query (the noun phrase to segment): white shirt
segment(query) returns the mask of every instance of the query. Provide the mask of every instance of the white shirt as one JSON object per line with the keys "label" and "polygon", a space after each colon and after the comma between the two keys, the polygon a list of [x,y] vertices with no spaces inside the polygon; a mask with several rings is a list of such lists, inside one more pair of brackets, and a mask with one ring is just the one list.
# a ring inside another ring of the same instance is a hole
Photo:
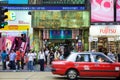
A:
{"label": "white shirt", "polygon": [[36,59],[37,53],[36,52],[32,53],[34,54],[34,59]]}
{"label": "white shirt", "polygon": [[28,53],[27,57],[28,55],[28,61],[33,61],[34,59],[34,54],[32,53]]}
{"label": "white shirt", "polygon": [[39,52],[38,57],[38,59],[44,59],[45,61],[45,55],[43,51],[43,53]]}
{"label": "white shirt", "polygon": [[48,56],[49,52],[49,50],[46,50],[45,53],[46,56]]}

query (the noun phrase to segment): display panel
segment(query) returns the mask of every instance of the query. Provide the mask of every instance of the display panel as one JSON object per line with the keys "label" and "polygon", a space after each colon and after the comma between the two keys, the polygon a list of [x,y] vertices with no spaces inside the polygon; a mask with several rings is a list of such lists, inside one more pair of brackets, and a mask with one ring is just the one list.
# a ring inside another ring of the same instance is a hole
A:
{"label": "display panel", "polygon": [[64,29],[69,28],[76,28],[85,27],[89,27],[89,22],[90,24],[89,17],[89,12],[87,11],[73,11],[67,10],[69,11],[63,10],[65,11],[61,10],[63,11],[59,10],[45,10],[43,11],[37,11],[33,12],[34,16],[33,17],[34,21],[31,23],[33,23],[33,27],[39,28],[52,29],[50,28],[55,29],[59,29],[63,28],[61,29],[66,28]]}
{"label": "display panel", "polygon": [[116,0],[116,21],[120,21],[120,0]]}
{"label": "display panel", "polygon": [[48,31],[50,32],[50,39],[71,39],[72,37],[72,30],[52,30]]}
{"label": "display panel", "polygon": [[52,4],[56,5],[61,4],[85,4],[85,0],[29,0],[29,4]]}
{"label": "display panel", "polygon": [[91,0],[91,22],[110,22],[114,21],[114,0]]}

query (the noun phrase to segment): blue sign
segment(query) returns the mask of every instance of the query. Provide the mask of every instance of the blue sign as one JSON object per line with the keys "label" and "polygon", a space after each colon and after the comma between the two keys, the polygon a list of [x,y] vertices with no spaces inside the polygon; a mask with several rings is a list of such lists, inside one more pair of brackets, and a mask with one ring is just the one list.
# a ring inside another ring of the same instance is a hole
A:
{"label": "blue sign", "polygon": [[0,0],[0,2],[3,1],[9,1],[7,0]]}
{"label": "blue sign", "polygon": [[8,4],[8,0],[0,0],[0,4]]}
{"label": "blue sign", "polygon": [[72,39],[72,30],[50,30],[50,39]]}
{"label": "blue sign", "polygon": [[8,4],[28,4],[28,0],[8,0]]}
{"label": "blue sign", "polygon": [[43,7],[39,6],[25,6],[27,7],[23,6],[25,7],[17,6],[5,6],[4,7],[9,9],[7,10],[85,10],[85,7],[83,6],[71,6],[73,7],[69,6],[41,6]]}

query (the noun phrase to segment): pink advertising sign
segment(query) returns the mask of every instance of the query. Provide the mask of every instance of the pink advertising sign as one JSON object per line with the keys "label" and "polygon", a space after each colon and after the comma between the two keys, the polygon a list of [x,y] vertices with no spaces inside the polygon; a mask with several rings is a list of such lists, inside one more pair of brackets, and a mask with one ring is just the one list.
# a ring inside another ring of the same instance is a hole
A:
{"label": "pink advertising sign", "polygon": [[114,21],[114,0],[91,0],[91,22],[110,22]]}
{"label": "pink advertising sign", "polygon": [[116,21],[120,21],[120,0],[116,0]]}

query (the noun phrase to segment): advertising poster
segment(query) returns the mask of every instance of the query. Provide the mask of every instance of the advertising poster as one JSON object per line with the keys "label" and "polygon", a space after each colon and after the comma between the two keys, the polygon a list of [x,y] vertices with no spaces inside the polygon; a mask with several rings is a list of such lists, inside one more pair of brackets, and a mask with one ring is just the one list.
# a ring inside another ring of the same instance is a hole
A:
{"label": "advertising poster", "polygon": [[110,22],[114,21],[114,0],[91,0],[91,22]]}
{"label": "advertising poster", "polygon": [[11,36],[7,37],[6,38],[5,45],[6,49],[11,50],[12,45],[14,40],[14,37],[9,37]]}
{"label": "advertising poster", "polygon": [[116,21],[120,21],[120,0],[116,0]]}

